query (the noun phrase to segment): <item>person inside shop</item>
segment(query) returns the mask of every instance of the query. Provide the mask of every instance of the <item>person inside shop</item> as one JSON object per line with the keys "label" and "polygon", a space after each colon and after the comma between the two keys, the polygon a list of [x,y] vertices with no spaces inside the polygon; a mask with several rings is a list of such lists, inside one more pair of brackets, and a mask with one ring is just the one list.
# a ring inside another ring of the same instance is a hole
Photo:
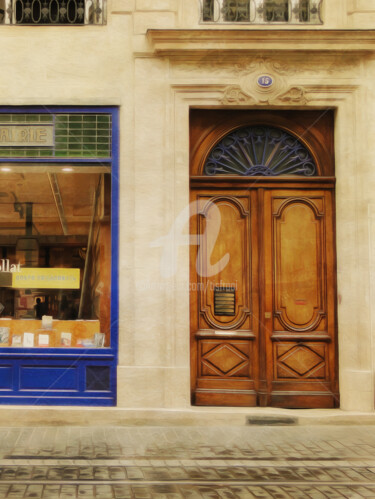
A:
{"label": "person inside shop", "polygon": [[35,317],[36,319],[41,320],[43,315],[45,315],[45,305],[41,300],[39,297],[36,299],[36,303],[34,307]]}

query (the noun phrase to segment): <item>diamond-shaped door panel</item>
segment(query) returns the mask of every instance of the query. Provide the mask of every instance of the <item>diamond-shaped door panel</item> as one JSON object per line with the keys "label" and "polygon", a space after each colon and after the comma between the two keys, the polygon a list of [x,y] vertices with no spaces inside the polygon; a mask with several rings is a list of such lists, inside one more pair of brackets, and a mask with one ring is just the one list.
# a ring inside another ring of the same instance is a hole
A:
{"label": "diamond-shaped door panel", "polygon": [[285,344],[277,346],[277,363],[278,367],[277,372],[279,378],[288,378],[292,377],[311,378],[315,377],[320,379],[324,377],[325,367],[324,345],[320,345],[312,347],[302,344],[294,345],[285,352]]}
{"label": "diamond-shaped door panel", "polygon": [[201,363],[202,374],[212,376],[243,376],[248,374],[249,359],[248,356],[229,343],[219,343],[207,352],[202,352]]}

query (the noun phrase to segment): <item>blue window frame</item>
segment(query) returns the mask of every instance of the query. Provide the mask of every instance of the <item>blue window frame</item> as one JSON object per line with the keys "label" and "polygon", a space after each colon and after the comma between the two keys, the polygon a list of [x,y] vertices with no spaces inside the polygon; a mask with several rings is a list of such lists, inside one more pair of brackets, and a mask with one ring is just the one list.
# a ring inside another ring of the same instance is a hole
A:
{"label": "blue window frame", "polygon": [[[48,349],[39,345],[29,348],[25,346],[2,346],[0,341],[0,404],[68,405],[112,406],[116,404],[116,371],[118,356],[118,249],[119,215],[118,207],[119,197],[119,115],[118,108],[102,106],[98,107],[78,107],[60,106],[40,107],[36,106],[20,107],[0,107],[0,169],[6,170],[15,167],[21,168],[28,165],[35,167],[61,167],[68,163],[70,167],[77,168],[90,165],[93,169],[107,166],[111,173],[110,192],[110,224],[111,242],[110,283],[110,341],[99,348],[95,348],[89,343],[84,343],[78,349],[75,345],[62,347],[48,344]],[[110,140],[106,139],[105,125],[95,135],[97,140],[87,148],[79,146],[80,137],[85,137],[85,133],[75,134],[75,124],[80,116],[86,116],[89,124],[89,117],[99,116],[96,122],[104,121],[110,123]],[[24,125],[22,138],[15,146],[8,142],[9,135],[14,129],[18,134],[20,123]],[[37,130],[37,115],[48,116],[52,129]],[[35,142],[29,147],[21,141],[26,138],[31,141],[39,137],[43,139],[44,143],[40,148]],[[0,329],[3,321],[0,313]],[[15,205],[15,209],[23,209]],[[1,146],[1,132],[3,141]]]}

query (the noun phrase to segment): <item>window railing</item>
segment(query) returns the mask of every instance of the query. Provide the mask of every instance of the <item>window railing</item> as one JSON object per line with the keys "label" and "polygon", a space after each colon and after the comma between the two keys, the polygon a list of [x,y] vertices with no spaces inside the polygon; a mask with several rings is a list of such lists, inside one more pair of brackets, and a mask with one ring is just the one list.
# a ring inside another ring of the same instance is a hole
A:
{"label": "window railing", "polygon": [[201,0],[201,22],[208,23],[233,23],[256,24],[268,24],[272,23],[289,24],[322,24],[321,11],[323,0]]}
{"label": "window railing", "polygon": [[73,25],[102,24],[106,24],[106,0],[0,0],[0,24],[7,25]]}

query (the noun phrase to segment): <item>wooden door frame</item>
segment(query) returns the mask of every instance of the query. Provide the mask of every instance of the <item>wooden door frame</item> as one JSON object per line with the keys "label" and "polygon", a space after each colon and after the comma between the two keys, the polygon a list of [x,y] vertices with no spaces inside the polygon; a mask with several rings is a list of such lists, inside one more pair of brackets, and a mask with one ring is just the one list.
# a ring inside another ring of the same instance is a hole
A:
{"label": "wooden door frame", "polygon": [[[334,285],[335,304],[334,319],[335,323],[334,342],[334,352],[335,358],[333,390],[335,394],[334,406],[338,407],[338,353],[337,330],[337,302],[335,224],[335,214],[334,191],[335,187],[334,166],[333,113],[325,113],[323,123],[313,121],[322,115],[321,111],[250,111],[206,110],[202,113],[197,110],[191,110],[190,143],[190,192],[192,193],[198,189],[206,189],[223,191],[256,189],[260,193],[270,189],[327,189],[331,191],[333,200],[332,204],[333,222],[334,268],[335,278]],[[203,168],[208,155],[214,145],[226,135],[237,128],[256,124],[274,126],[283,129],[295,135],[309,150],[315,159],[318,172],[317,176],[308,178],[292,176],[271,177],[243,177],[227,175],[213,177],[203,176]],[[269,405],[271,400],[270,395],[270,384],[262,370],[265,363],[260,361],[260,368],[256,385],[256,390],[259,396],[258,405]],[[195,339],[191,330],[191,383],[192,399],[194,403],[194,392],[196,381],[197,358],[195,352]],[[258,201],[258,215],[262,217],[261,201]],[[259,274],[259,286],[262,286],[264,275]],[[259,348],[261,352],[261,342],[265,340],[259,334]],[[265,310],[259,308],[259,313],[263,316]],[[193,274],[191,257],[191,279]],[[265,267],[259,261],[261,269]],[[195,322],[191,317],[191,325]],[[261,220],[257,218],[260,225]],[[312,119],[312,124],[308,124]],[[192,305],[190,309],[192,315]]]}

